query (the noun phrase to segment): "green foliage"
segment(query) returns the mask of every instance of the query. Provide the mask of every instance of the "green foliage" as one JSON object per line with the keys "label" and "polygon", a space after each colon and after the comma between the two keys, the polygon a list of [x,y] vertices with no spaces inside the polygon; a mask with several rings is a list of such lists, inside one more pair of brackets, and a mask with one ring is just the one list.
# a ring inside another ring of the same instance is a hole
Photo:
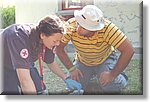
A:
{"label": "green foliage", "polygon": [[1,19],[2,21],[2,28],[5,28],[10,25],[15,23],[15,6],[11,7],[7,6],[9,7],[3,8],[2,9]]}

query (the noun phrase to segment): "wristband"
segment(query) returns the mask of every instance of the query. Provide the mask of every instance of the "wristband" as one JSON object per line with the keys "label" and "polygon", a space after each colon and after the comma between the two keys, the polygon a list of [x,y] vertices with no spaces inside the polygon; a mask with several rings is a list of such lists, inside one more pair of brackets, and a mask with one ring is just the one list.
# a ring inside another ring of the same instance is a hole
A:
{"label": "wristband", "polygon": [[67,70],[70,72],[74,71],[76,68],[76,66],[74,66],[69,69]]}

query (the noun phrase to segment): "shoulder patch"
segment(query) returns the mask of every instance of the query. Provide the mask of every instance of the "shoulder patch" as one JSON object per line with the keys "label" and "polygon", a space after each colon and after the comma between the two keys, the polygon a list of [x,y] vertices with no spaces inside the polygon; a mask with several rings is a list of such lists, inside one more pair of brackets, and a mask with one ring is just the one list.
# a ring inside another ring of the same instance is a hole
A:
{"label": "shoulder patch", "polygon": [[27,49],[22,49],[20,52],[20,56],[25,59],[27,58],[29,54]]}

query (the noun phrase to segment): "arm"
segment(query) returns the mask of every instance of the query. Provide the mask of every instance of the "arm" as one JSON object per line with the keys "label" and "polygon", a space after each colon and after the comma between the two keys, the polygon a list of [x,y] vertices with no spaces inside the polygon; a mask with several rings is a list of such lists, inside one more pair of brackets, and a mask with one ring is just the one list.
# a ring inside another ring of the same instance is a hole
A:
{"label": "arm", "polygon": [[[68,70],[74,66],[72,62],[70,60],[67,54],[64,50],[64,48],[66,45],[66,44],[61,42],[59,46],[57,47],[56,51],[57,55],[61,61]],[[71,71],[72,79],[75,80],[79,81],[78,73],[79,74],[83,77],[83,76],[82,72],[78,69],[73,70]]]}
{"label": "arm", "polygon": [[17,68],[16,70],[18,77],[21,87],[21,88],[23,92],[23,94],[36,94],[36,89],[32,79],[31,78],[29,69],[25,69]]}
{"label": "arm", "polygon": [[116,65],[112,71],[110,72],[103,72],[100,76],[100,80],[101,84],[105,85],[110,82],[114,80],[121,72],[125,70],[125,69],[129,63],[134,53],[134,50],[128,39],[126,39],[118,48],[118,49],[121,53],[121,54]]}
{"label": "arm", "polygon": [[111,72],[111,73],[114,78],[118,76],[118,74],[119,74],[126,68],[130,61],[134,53],[134,50],[131,44],[127,38],[118,48],[118,49],[121,53],[121,54],[115,67]]}
{"label": "arm", "polygon": [[66,76],[62,70],[60,69],[58,64],[54,61],[53,63],[49,64],[47,64],[49,68],[52,72],[60,77],[64,80],[66,79]]}
{"label": "arm", "polygon": [[68,75],[65,75],[63,71],[59,68],[58,64],[54,61],[53,63],[49,64],[48,65],[49,69],[55,74],[62,78],[67,85],[67,86],[70,90],[74,90],[77,89],[79,93],[82,88],[81,84],[75,81],[70,79]]}
{"label": "arm", "polygon": [[67,54],[64,49],[66,45],[65,43],[60,42],[60,45],[57,47],[56,52],[57,55],[66,68],[68,69],[74,66],[73,65],[73,64],[70,60]]}

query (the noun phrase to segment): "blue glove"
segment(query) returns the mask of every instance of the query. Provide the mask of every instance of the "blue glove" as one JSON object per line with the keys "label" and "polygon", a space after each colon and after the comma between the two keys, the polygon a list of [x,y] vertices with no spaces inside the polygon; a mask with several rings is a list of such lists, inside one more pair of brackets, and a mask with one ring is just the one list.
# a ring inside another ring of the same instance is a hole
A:
{"label": "blue glove", "polygon": [[78,90],[78,92],[79,94],[81,89],[82,91],[82,85],[76,81],[69,78],[65,79],[64,81],[67,85],[67,87],[71,90]]}

